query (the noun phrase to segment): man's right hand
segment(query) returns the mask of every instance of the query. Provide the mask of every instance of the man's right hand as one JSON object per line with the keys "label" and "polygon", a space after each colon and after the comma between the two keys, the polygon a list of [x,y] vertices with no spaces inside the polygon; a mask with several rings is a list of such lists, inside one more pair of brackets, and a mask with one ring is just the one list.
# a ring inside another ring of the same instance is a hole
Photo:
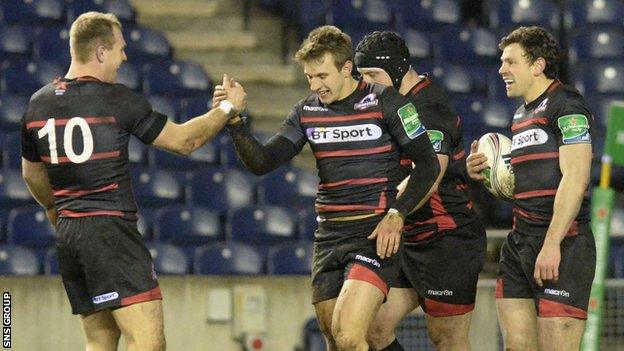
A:
{"label": "man's right hand", "polygon": [[474,140],[471,145],[471,151],[469,155],[466,160],[466,167],[469,177],[474,180],[479,181],[484,181],[486,178],[481,172],[488,167],[487,162],[487,157],[482,153],[478,153],[478,146],[479,144],[477,140]]}

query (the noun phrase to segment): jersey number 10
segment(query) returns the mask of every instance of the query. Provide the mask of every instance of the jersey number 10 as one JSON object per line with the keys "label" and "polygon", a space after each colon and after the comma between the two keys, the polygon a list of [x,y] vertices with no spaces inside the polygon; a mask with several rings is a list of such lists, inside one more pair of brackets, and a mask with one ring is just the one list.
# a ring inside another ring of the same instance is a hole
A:
{"label": "jersey number 10", "polygon": [[[93,138],[91,130],[86,120],[81,117],[72,117],[66,124],[63,135],[63,147],[70,162],[75,163],[82,163],[88,160],[93,153]],[[38,138],[44,138],[47,134],[50,151],[50,162],[53,164],[58,164],[59,162],[57,146],[55,122],[55,118],[49,118],[43,128],[38,131]],[[76,127],[80,128],[83,140],[83,149],[81,154],[76,154],[72,142],[73,129]]]}

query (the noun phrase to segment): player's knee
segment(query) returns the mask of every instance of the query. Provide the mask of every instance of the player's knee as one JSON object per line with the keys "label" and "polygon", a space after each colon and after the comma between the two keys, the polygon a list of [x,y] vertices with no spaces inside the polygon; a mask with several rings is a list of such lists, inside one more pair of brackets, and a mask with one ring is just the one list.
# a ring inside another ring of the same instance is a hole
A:
{"label": "player's knee", "polygon": [[99,329],[97,330],[85,330],[85,333],[87,346],[94,350],[101,350],[114,349],[118,343],[121,335],[121,332],[117,329],[118,330],[110,329]]}
{"label": "player's knee", "polygon": [[469,345],[469,340],[468,335],[461,330],[450,328],[446,328],[437,326],[439,327],[433,328],[428,328],[428,332],[430,339],[434,345],[437,350],[456,349],[462,346]]}
{"label": "player's knee", "polygon": [[362,334],[351,329],[346,329],[338,326],[332,328],[332,333],[337,347],[340,351],[344,351],[357,350],[361,349],[363,345],[367,345]]}
{"label": "player's knee", "polygon": [[374,323],[369,329],[367,336],[367,341],[373,348],[378,349],[382,348],[390,342],[394,340],[394,330],[388,327],[390,326],[381,323]]}
{"label": "player's knee", "polygon": [[506,351],[531,351],[531,348],[534,346],[526,336],[526,334],[520,334],[516,335],[509,335],[505,336],[504,343],[505,344],[504,349]]}

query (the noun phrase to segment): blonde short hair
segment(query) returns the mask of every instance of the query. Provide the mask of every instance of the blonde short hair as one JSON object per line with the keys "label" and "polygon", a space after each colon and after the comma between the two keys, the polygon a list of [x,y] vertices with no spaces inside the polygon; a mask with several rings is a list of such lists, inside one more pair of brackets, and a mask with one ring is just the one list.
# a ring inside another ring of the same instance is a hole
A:
{"label": "blonde short hair", "polygon": [[335,26],[326,25],[317,28],[310,32],[295,55],[295,60],[301,64],[322,59],[326,53],[332,53],[336,67],[339,71],[347,60],[353,61],[352,41],[349,35],[343,32]]}
{"label": "blonde short hair", "polygon": [[79,16],[73,23],[70,29],[70,50],[72,58],[81,63],[87,63],[90,59],[94,50],[99,46],[103,46],[108,49],[112,49],[114,42],[113,28],[115,26],[121,30],[122,26],[117,17],[113,14],[109,13],[92,12],[88,12]]}

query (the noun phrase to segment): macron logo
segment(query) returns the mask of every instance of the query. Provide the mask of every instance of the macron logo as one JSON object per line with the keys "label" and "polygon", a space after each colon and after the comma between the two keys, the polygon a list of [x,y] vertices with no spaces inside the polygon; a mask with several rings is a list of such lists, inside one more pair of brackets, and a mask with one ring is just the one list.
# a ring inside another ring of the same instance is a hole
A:
{"label": "macron logo", "polygon": [[564,290],[557,290],[546,288],[544,291],[545,294],[553,295],[555,296],[570,297],[570,293]]}
{"label": "macron logo", "polygon": [[323,112],[328,111],[328,109],[320,106],[314,106],[304,105],[303,108],[303,110],[308,111],[314,111],[319,112],[319,111]]}
{"label": "macron logo", "polygon": [[380,265],[378,261],[374,259],[369,258],[358,254],[359,255],[356,255],[355,259],[358,260],[371,264],[378,268],[380,267]]}
{"label": "macron logo", "polygon": [[445,290],[438,291],[429,289],[427,292],[428,295],[437,296],[453,296],[453,291]]}
{"label": "macron logo", "polygon": [[117,299],[120,295],[116,292],[111,292],[105,294],[99,295],[92,298],[92,301],[94,304],[98,304]]}

